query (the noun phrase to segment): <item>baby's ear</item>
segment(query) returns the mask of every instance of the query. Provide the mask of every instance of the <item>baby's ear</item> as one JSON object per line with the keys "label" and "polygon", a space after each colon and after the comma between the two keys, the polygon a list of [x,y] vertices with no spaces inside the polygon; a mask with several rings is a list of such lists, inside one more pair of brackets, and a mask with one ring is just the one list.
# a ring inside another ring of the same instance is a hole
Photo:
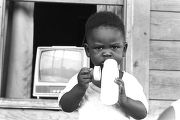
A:
{"label": "baby's ear", "polygon": [[128,46],[127,42],[124,42],[123,53],[123,57],[127,56],[126,55],[127,48]]}
{"label": "baby's ear", "polygon": [[90,57],[89,48],[88,44],[86,43],[84,43],[84,46],[87,57]]}

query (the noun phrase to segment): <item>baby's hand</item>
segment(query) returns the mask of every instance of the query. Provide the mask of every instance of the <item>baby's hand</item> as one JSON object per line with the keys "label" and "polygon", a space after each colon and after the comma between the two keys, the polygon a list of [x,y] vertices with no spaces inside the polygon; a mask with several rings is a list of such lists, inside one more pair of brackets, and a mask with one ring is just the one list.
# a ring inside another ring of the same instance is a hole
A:
{"label": "baby's hand", "polygon": [[79,85],[84,88],[87,89],[89,85],[89,81],[90,83],[92,79],[92,75],[89,73],[91,72],[90,68],[87,68],[85,67],[81,69],[78,75],[78,85]]}
{"label": "baby's hand", "polygon": [[117,83],[119,87],[119,96],[118,103],[121,104],[125,103],[127,101],[127,97],[125,91],[124,83],[122,79],[118,78],[115,80],[115,83]]}

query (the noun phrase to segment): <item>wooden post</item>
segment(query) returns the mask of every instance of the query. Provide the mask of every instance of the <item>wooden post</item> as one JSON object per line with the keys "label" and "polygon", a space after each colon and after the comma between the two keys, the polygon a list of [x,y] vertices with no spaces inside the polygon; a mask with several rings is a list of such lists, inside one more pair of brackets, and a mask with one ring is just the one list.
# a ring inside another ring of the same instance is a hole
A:
{"label": "wooden post", "polygon": [[149,96],[149,46],[150,26],[150,0],[135,0],[137,1],[131,0],[125,0],[126,10],[126,14],[125,12],[126,18],[126,39],[128,43],[128,47],[126,59],[126,71],[134,75],[139,81],[143,87],[147,97]]}
{"label": "wooden post", "polygon": [[3,87],[3,67],[4,55],[5,45],[6,29],[6,21],[5,21],[7,16],[6,15],[6,10],[5,12],[6,6],[6,0],[1,0],[0,3],[0,96],[2,96],[3,92],[2,94],[3,89],[2,91]]}
{"label": "wooden post", "polygon": [[12,23],[12,28],[10,42],[10,50],[8,66],[7,84],[6,91],[6,97],[15,98],[30,98],[31,94],[31,86],[32,77],[31,75],[32,71],[32,67],[33,47],[33,17],[34,3],[24,2],[16,2],[13,10]]}

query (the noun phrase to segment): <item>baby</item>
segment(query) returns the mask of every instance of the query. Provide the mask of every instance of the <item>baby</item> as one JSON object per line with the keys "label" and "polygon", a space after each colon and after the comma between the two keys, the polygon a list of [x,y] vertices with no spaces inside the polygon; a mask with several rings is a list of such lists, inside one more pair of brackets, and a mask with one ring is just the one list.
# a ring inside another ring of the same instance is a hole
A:
{"label": "baby", "polygon": [[100,12],[94,14],[87,20],[85,28],[85,33],[86,41],[84,41],[84,45],[86,54],[90,59],[93,65],[103,67],[103,63],[108,59],[114,59],[118,63],[119,67],[119,77],[114,80],[119,87],[119,95],[117,103],[110,105],[103,104],[100,99],[101,81],[94,80],[93,76],[91,73],[91,68],[82,68],[77,75],[74,76],[69,82],[66,88],[60,93],[59,98],[59,104],[63,111],[70,112],[77,110],[79,111],[79,120],[128,120],[131,118],[138,119],[142,119],[146,117],[148,109],[148,104],[145,96],[142,87],[135,77],[128,73],[122,70],[122,61],[125,56],[127,47],[127,43],[125,41],[125,34],[124,25],[122,21],[118,16],[113,13],[104,11]]}

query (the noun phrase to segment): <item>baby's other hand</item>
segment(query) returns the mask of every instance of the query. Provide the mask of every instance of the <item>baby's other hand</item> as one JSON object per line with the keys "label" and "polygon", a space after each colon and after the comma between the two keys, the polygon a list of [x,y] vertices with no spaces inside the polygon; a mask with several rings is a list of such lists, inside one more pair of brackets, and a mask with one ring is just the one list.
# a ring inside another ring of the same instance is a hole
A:
{"label": "baby's other hand", "polygon": [[86,89],[88,88],[89,84],[90,83],[92,79],[92,75],[89,73],[91,72],[90,68],[87,68],[85,67],[81,69],[78,75],[78,85]]}
{"label": "baby's other hand", "polygon": [[125,103],[127,101],[127,97],[125,92],[125,88],[123,80],[119,78],[118,77],[115,81],[116,85],[117,83],[119,87],[119,101],[118,99],[119,104]]}

